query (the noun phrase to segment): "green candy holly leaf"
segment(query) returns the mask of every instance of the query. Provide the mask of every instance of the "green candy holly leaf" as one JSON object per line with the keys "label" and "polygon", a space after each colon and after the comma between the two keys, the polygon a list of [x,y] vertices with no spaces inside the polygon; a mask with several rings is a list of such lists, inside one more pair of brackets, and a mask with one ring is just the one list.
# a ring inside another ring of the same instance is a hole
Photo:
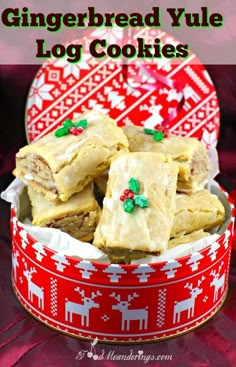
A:
{"label": "green candy holly leaf", "polygon": [[156,131],[154,129],[144,128],[144,132],[151,135],[154,135]]}
{"label": "green candy holly leaf", "polygon": [[127,198],[124,202],[123,205],[124,211],[130,213],[132,213],[133,212],[135,207],[134,200],[132,199]]}
{"label": "green candy holly leaf", "polygon": [[56,137],[62,137],[68,134],[69,129],[67,128],[63,127],[58,129],[57,129],[54,134],[55,134]]}
{"label": "green candy holly leaf", "polygon": [[73,124],[74,125],[72,121],[68,119],[66,119],[63,123],[63,127],[68,129],[69,130],[72,126],[73,128]]}
{"label": "green candy holly leaf", "polygon": [[141,208],[147,208],[149,205],[147,198],[146,198],[142,195],[136,195],[134,198],[135,205],[137,205]]}
{"label": "green candy holly leaf", "polygon": [[134,194],[137,194],[140,188],[140,185],[137,179],[133,178],[131,178],[128,183],[128,187],[130,191],[131,190]]}
{"label": "green candy holly leaf", "polygon": [[164,132],[158,131],[156,131],[153,136],[153,137],[155,141],[159,141],[163,140],[164,136],[165,136]]}
{"label": "green candy holly leaf", "polygon": [[82,119],[84,120],[81,120],[75,123],[74,125],[77,129],[77,127],[82,127],[84,130],[88,125],[88,123],[86,119]]}

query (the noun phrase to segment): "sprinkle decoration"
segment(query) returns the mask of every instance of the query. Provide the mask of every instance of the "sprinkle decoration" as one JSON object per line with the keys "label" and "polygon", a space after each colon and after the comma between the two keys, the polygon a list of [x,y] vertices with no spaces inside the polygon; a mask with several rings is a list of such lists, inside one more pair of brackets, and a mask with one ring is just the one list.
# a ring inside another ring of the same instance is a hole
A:
{"label": "sprinkle decoration", "polygon": [[144,128],[144,132],[147,134],[153,135],[153,139],[156,141],[160,141],[164,139],[162,138],[166,138],[168,137],[168,133],[166,129],[164,128],[159,128],[158,130],[154,129]]}
{"label": "sprinkle decoration", "polygon": [[66,135],[71,134],[76,136],[80,135],[83,131],[88,125],[88,123],[86,119],[81,120],[75,123],[68,119],[66,119],[63,123],[61,128],[57,129],[54,134],[55,134],[56,137],[62,137]]}
{"label": "sprinkle decoration", "polygon": [[140,189],[140,185],[137,179],[133,178],[131,178],[128,183],[129,188],[124,190],[123,193],[120,197],[120,201],[124,202],[123,203],[123,207],[125,212],[131,213],[135,210],[135,206],[139,206],[141,208],[147,208],[149,205],[147,198],[146,197],[142,195],[138,195],[138,193]]}

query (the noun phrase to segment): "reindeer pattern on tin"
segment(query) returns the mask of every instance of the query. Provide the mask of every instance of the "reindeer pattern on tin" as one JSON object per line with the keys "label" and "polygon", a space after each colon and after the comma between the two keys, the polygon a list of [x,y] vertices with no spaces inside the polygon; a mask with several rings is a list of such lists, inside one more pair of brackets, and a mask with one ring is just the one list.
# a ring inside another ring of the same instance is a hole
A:
{"label": "reindeer pattern on tin", "polygon": [[211,271],[210,275],[214,276],[213,277],[213,279],[211,283],[210,284],[211,287],[214,286],[214,293],[213,300],[215,303],[218,298],[218,296],[219,290],[221,294],[222,293],[224,289],[225,281],[225,273],[223,273],[220,277],[220,274],[222,267],[224,263],[222,262],[218,268],[218,271],[214,270]]}
{"label": "reindeer pattern on tin", "polygon": [[83,303],[79,303],[71,301],[66,298],[65,303],[65,320],[71,322],[72,324],[73,320],[73,315],[77,314],[81,316],[81,325],[84,326],[89,326],[89,313],[92,308],[99,308],[99,303],[98,303],[93,300],[97,297],[102,295],[100,291],[92,292],[90,297],[85,296],[85,290],[80,290],[79,286],[74,289],[77,293],[78,291],[82,297],[82,299]]}
{"label": "reindeer pattern on tin", "polygon": [[20,255],[19,251],[17,249],[16,251],[12,251],[12,272],[13,278],[16,282],[17,278],[17,268],[19,267],[19,263],[18,258]]}
{"label": "reindeer pattern on tin", "polygon": [[193,283],[188,283],[183,287],[189,289],[190,293],[190,297],[180,301],[175,301],[174,308],[173,319],[173,323],[180,322],[180,318],[181,314],[183,311],[187,311],[187,316],[188,320],[189,318],[194,316],[195,304],[196,299],[203,291],[203,290],[200,286],[205,277],[202,277],[197,283],[197,287],[193,287]]}
{"label": "reindeer pattern on tin", "polygon": [[26,262],[25,265],[26,269],[23,271],[23,275],[24,275],[27,281],[28,285],[28,298],[32,303],[33,301],[34,296],[36,296],[38,300],[38,307],[42,309],[43,311],[44,307],[44,288],[39,286],[34,282],[32,281],[32,277],[34,273],[37,273],[37,271],[35,267],[31,267],[29,271],[27,268]]}
{"label": "reindeer pattern on tin", "polygon": [[122,315],[121,328],[121,330],[130,330],[130,321],[134,320],[139,321],[139,330],[146,329],[147,329],[148,317],[148,307],[136,309],[137,308],[129,308],[130,304],[130,301],[137,297],[139,297],[137,293],[133,293],[132,295],[128,295],[128,299],[125,301],[126,300],[121,300],[121,296],[116,294],[114,291],[113,293],[109,295],[117,301],[117,304],[113,305],[112,304],[112,309],[120,311]]}

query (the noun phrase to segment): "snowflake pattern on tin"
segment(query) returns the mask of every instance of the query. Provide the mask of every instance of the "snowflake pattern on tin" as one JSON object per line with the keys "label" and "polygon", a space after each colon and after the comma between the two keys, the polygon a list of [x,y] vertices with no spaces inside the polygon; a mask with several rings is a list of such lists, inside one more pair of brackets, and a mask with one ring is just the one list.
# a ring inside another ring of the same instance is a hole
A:
{"label": "snowflake pattern on tin", "polygon": [[231,233],[230,230],[226,230],[224,234],[224,241],[223,239],[224,248],[227,249],[229,245],[229,241]]}
{"label": "snowflake pattern on tin", "polygon": [[11,219],[13,226],[13,235],[15,236],[18,230],[18,220],[16,216],[15,216]]}
{"label": "snowflake pattern on tin", "polygon": [[133,274],[137,274],[137,277],[140,283],[142,283],[147,282],[151,274],[152,273],[156,271],[150,266],[146,264],[140,264],[133,272]]}
{"label": "snowflake pattern on tin", "polygon": [[55,261],[55,265],[57,270],[61,272],[63,272],[66,267],[66,266],[70,264],[69,262],[64,255],[57,253],[55,253],[55,254],[51,256],[51,259]]}
{"label": "snowflake pattern on tin", "polygon": [[209,255],[211,259],[211,261],[214,261],[216,258],[219,247],[220,249],[220,244],[218,242],[214,241],[210,246],[210,250],[208,251],[207,255]]}
{"label": "snowflake pattern on tin", "polygon": [[163,271],[164,271],[168,279],[174,278],[178,268],[182,266],[178,261],[174,260],[168,260],[165,265],[160,269]]}
{"label": "snowflake pattern on tin", "polygon": [[117,283],[119,282],[123,274],[126,274],[126,272],[122,267],[117,264],[112,264],[107,267],[107,268],[103,270],[104,273],[108,273],[108,276],[110,280],[110,282]]}
{"label": "snowflake pattern on tin", "polygon": [[27,232],[23,229],[19,232],[19,234],[21,238],[21,245],[24,250],[26,250],[27,245],[29,244],[29,240]]}
{"label": "snowflake pattern on tin", "polygon": [[194,252],[190,257],[186,264],[190,264],[189,265],[192,271],[196,271],[198,269],[200,262],[200,260],[204,258],[204,256],[199,252]]}
{"label": "snowflake pattern on tin", "polygon": [[43,101],[51,101],[53,100],[53,96],[50,91],[54,88],[54,84],[50,84],[45,82],[45,76],[43,73],[38,79],[37,83],[37,87],[32,87],[28,98],[28,105],[31,109],[34,105],[38,110],[42,110],[43,105]]}
{"label": "snowflake pattern on tin", "polygon": [[90,279],[91,275],[93,275],[94,272],[97,272],[97,270],[95,266],[89,261],[84,260],[82,261],[81,261],[74,266],[79,269],[82,276],[82,278],[86,279]]}
{"label": "snowflake pattern on tin", "polygon": [[47,256],[47,254],[44,248],[44,245],[39,242],[35,242],[32,246],[35,250],[36,260],[38,260],[40,263],[44,257],[45,256]]}

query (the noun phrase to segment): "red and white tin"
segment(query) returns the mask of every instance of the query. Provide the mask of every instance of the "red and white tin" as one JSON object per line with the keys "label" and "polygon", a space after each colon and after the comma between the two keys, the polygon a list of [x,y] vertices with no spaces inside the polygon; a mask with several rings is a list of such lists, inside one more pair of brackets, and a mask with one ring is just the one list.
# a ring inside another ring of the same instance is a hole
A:
{"label": "red and white tin", "polygon": [[[234,215],[234,209],[226,193],[217,187],[217,192],[226,202],[228,215],[231,219],[225,231],[219,238],[204,249],[184,257],[158,263],[123,265],[77,260],[51,250],[30,236],[18,221],[14,206],[11,211],[12,249],[12,279],[15,292],[19,300],[31,314],[49,326],[79,338],[98,339],[105,342],[122,343],[153,341],[172,337],[193,329],[212,317],[222,305],[227,295],[229,266]],[[85,51],[85,58],[80,64],[69,64],[61,60],[51,60],[42,66],[36,76],[31,87],[26,108],[26,128],[29,141],[33,142],[59,125],[67,118],[72,118],[88,109],[95,109],[111,115],[120,125],[131,124],[141,125],[162,123],[178,105],[181,98],[178,91],[167,85],[149,90],[132,89],[129,84],[124,83],[122,67],[108,58],[96,65],[93,58],[86,54],[86,45],[102,31],[96,30],[83,39]],[[168,129],[178,135],[196,136],[208,146],[216,146],[219,132],[219,106],[215,90],[210,77],[201,63],[196,64],[196,57],[192,52],[189,59],[179,62],[156,60],[151,66],[152,70],[161,75],[167,80],[181,81],[184,85],[184,104],[176,116],[168,121]],[[161,38],[163,43],[176,42],[172,37],[156,29],[155,36]],[[151,37],[153,30],[139,30],[136,36]],[[130,73],[135,73],[135,66],[131,66]]]}
{"label": "red and white tin", "polygon": [[30,313],[49,326],[77,337],[93,339],[97,338],[102,341],[119,343],[124,342],[137,342],[152,341],[175,336],[195,328],[213,316],[222,305],[227,295],[229,269],[234,212],[233,206],[229,201],[227,211],[231,214],[231,219],[227,228],[220,238],[212,243],[203,250],[194,252],[190,255],[173,260],[158,263],[129,265],[107,264],[74,259],[55,252],[44,246],[29,235],[17,220],[13,207],[11,211],[12,246],[12,256],[13,268],[12,279],[15,292],[20,301]]}

